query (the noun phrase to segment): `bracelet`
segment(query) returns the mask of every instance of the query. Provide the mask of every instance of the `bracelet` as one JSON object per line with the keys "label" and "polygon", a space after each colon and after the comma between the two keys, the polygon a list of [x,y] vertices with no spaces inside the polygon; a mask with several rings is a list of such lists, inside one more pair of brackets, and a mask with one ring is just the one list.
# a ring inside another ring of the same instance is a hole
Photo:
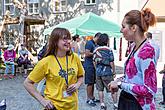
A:
{"label": "bracelet", "polygon": [[113,71],[112,75],[116,75],[115,71],[114,73]]}
{"label": "bracelet", "polygon": [[121,89],[121,86],[122,82],[120,81],[118,81],[117,84],[120,89]]}
{"label": "bracelet", "polygon": [[108,87],[109,87],[111,83],[108,83]]}

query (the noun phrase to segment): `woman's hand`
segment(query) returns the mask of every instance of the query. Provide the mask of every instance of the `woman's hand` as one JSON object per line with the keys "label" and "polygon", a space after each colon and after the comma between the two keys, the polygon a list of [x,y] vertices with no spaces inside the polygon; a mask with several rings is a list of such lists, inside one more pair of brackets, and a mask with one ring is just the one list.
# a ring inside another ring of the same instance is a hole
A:
{"label": "woman's hand", "polygon": [[112,75],[113,75],[113,79],[114,78],[116,77],[116,73],[114,71]]}
{"label": "woman's hand", "polygon": [[110,90],[112,94],[118,91],[119,87],[118,89],[117,81],[112,81],[108,84],[109,90]]}
{"label": "woman's hand", "polygon": [[46,110],[51,110],[55,109],[54,105],[53,104],[50,100],[43,99],[41,102],[41,103],[45,109]]}
{"label": "woman's hand", "polygon": [[66,91],[68,94],[72,94],[74,92],[78,89],[78,85],[77,84],[73,84],[69,86]]}

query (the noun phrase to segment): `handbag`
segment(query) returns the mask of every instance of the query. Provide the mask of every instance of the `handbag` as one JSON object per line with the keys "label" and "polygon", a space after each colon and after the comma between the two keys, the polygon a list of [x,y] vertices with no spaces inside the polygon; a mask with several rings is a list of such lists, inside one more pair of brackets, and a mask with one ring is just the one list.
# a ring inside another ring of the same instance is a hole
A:
{"label": "handbag", "polygon": [[6,99],[5,99],[1,101],[0,104],[0,110],[6,110]]}

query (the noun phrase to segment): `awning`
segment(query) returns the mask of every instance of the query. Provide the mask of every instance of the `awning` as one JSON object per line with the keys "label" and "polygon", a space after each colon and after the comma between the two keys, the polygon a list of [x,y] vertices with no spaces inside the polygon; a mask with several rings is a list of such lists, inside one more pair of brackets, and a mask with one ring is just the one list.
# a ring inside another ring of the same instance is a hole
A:
{"label": "awning", "polygon": [[120,26],[119,25],[105,19],[100,16],[97,15],[91,12],[85,14],[84,15],[73,18],[67,21],[61,23],[57,25],[55,25],[49,28],[45,29],[43,34],[46,35],[50,35],[54,28],[59,27],[68,29],[71,33],[73,35],[77,34],[81,36],[93,36],[98,32],[105,33],[109,35],[109,37],[121,37],[120,28]]}

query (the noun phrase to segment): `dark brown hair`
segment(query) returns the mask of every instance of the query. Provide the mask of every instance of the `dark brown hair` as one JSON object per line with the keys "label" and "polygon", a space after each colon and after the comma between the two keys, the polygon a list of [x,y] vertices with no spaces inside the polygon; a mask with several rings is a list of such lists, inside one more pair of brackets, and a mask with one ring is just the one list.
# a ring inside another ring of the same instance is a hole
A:
{"label": "dark brown hair", "polygon": [[101,34],[98,39],[99,43],[98,41],[97,45],[102,46],[107,46],[109,41],[109,39],[108,35],[104,33],[105,34]]}
{"label": "dark brown hair", "polygon": [[73,41],[76,41],[77,38],[79,38],[79,35],[77,34],[72,37]]}
{"label": "dark brown hair", "polygon": [[148,30],[149,26],[154,26],[156,24],[156,20],[155,16],[151,11],[149,8],[145,8],[147,9],[141,11],[137,10],[132,10],[127,13],[126,14],[125,16],[127,24],[129,24],[131,26],[135,24],[135,25],[139,26],[140,31],[144,33],[145,32]]}
{"label": "dark brown hair", "polygon": [[[72,39],[71,38],[70,32],[66,29],[64,28],[55,28],[52,32],[49,38],[47,51],[46,52],[45,56],[52,55],[56,55],[57,53],[58,48],[58,44],[59,40],[64,38],[64,37],[68,39]],[[68,55],[72,52],[70,51],[66,53],[68,54]]]}
{"label": "dark brown hair", "polygon": [[152,39],[152,33],[148,32],[146,34],[147,38]]}

